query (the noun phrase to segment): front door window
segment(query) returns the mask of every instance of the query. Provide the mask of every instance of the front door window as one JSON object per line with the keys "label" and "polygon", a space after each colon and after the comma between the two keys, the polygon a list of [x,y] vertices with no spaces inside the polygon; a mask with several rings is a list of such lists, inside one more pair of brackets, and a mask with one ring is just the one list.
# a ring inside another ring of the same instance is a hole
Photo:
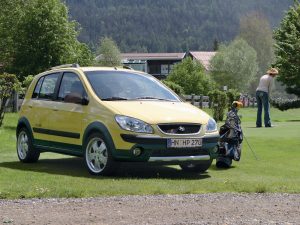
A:
{"label": "front door window", "polygon": [[76,74],[72,73],[64,73],[63,78],[61,82],[60,88],[58,96],[58,100],[70,103],[80,103],[81,100],[84,93],[84,89],[82,84],[80,80]]}

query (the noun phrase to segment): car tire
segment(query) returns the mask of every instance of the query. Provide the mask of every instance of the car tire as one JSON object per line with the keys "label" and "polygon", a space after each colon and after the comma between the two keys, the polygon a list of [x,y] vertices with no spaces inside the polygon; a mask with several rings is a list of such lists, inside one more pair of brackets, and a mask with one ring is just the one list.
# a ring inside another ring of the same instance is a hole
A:
{"label": "car tire", "polygon": [[107,176],[111,175],[115,172],[117,165],[117,163],[113,158],[111,151],[112,151],[112,147],[106,139],[102,134],[97,132],[90,135],[87,139],[84,146],[84,158],[86,166],[90,174],[95,175],[100,175]]}
{"label": "car tire", "polygon": [[26,163],[33,163],[38,161],[40,155],[40,151],[34,148],[33,144],[33,140],[32,137],[27,128],[23,127],[18,131],[17,138],[17,144],[16,149],[17,147],[17,154],[20,161]]}
{"label": "car tire", "polygon": [[204,161],[200,163],[196,163],[182,164],[180,166],[183,171],[197,173],[204,173],[211,165],[213,160],[211,158],[210,160]]}

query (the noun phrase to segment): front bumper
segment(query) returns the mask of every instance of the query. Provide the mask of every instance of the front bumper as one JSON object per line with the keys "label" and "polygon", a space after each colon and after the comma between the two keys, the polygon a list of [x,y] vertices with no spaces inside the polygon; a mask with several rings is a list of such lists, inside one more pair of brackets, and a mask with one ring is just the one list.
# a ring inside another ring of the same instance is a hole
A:
{"label": "front bumper", "polygon": [[[116,150],[115,158],[118,160],[128,161],[145,162],[157,162],[167,164],[178,163],[183,162],[204,161],[216,158],[217,156],[217,152],[216,148],[219,138],[219,134],[212,135],[202,136],[202,146],[195,148],[179,148],[173,149],[167,148],[167,141],[170,137],[166,138],[152,135],[142,135],[124,134],[120,134],[123,140],[130,143],[134,143],[134,146],[129,150]],[[142,154],[138,156],[134,156],[133,151],[135,148],[139,148],[142,150]],[[175,137],[178,138],[189,138],[187,137]]]}
{"label": "front bumper", "polygon": [[196,156],[180,156],[162,157],[151,157],[149,158],[149,162],[183,162],[202,161],[206,161],[211,159],[210,155],[198,155]]}

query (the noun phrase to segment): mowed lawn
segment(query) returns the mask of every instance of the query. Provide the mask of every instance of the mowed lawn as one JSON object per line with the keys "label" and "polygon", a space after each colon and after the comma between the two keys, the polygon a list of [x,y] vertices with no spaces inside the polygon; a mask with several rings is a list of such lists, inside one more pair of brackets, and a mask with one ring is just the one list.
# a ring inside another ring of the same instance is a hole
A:
{"label": "mowed lawn", "polygon": [[[273,192],[300,193],[300,109],[281,112],[275,109],[270,110],[275,128],[255,128],[256,109],[241,109],[243,131],[246,138],[243,143],[241,162],[233,162],[233,167],[227,170],[216,169],[215,162],[205,174],[192,174],[181,171],[178,166],[154,166],[135,164],[122,164],[116,175],[112,177],[97,177],[89,175],[81,158],[72,157],[51,153],[42,153],[38,163],[32,164],[23,164],[18,161],[15,144],[15,128],[17,121],[17,114],[7,114],[3,126],[0,130],[0,198],[4,199],[8,198],[59,197],[85,197],[121,195],[168,194],[176,194],[222,192]],[[257,161],[250,149],[249,144],[258,158]]]}

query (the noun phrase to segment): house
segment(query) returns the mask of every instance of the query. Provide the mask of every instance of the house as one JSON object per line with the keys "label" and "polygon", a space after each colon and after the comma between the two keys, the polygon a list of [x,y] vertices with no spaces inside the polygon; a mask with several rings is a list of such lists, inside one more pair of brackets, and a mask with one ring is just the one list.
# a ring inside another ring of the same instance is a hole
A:
{"label": "house", "polygon": [[122,62],[123,64],[132,68],[136,70],[140,70],[141,71],[146,72],[160,79],[164,79],[170,72],[175,64],[182,61],[185,57],[187,53],[123,53],[122,55],[121,53]]}
{"label": "house", "polygon": [[192,57],[193,60],[198,60],[204,67],[208,72],[209,70],[210,61],[216,52],[192,51],[185,53],[125,53],[121,54],[122,64],[130,67],[136,70],[142,71],[150,74],[160,79],[165,79],[171,71],[175,64],[181,62],[184,58],[188,57]]}
{"label": "house", "polygon": [[212,52],[198,51],[191,51],[186,55],[192,57],[193,60],[197,60],[198,61],[203,65],[207,72],[208,71],[209,71],[210,64],[210,60],[215,56],[216,52]]}

